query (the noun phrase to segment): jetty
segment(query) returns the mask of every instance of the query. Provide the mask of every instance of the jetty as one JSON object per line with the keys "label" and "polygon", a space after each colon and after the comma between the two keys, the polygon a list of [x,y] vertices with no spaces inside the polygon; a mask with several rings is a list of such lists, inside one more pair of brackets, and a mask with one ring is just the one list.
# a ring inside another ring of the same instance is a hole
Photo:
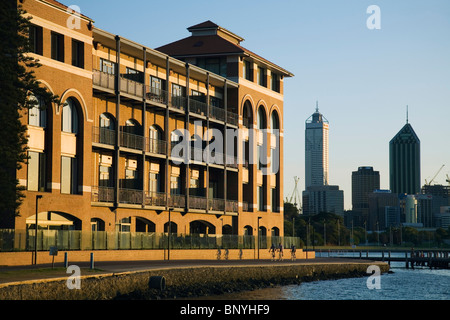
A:
{"label": "jetty", "polygon": [[316,250],[321,257],[343,257],[357,259],[374,260],[386,262],[390,265],[393,262],[405,262],[405,268],[423,267],[427,267],[431,269],[450,269],[450,249],[417,249],[419,250],[411,249],[365,249],[367,250],[360,249],[334,250]]}

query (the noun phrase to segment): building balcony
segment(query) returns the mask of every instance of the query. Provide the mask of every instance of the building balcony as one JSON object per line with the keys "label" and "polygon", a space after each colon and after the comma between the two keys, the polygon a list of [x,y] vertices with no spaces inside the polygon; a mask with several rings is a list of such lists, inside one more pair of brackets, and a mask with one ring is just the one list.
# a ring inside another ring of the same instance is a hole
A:
{"label": "building balcony", "polygon": [[147,191],[145,192],[144,205],[149,206],[165,206],[166,204],[167,199],[166,198],[166,193],[162,192],[155,192]]}
{"label": "building balcony", "polygon": [[206,103],[195,99],[193,98],[189,98],[189,112],[202,116],[207,116],[207,109],[208,107]]}
{"label": "building balcony", "polygon": [[120,134],[120,147],[123,147],[136,150],[144,150],[145,144],[145,137],[138,135],[121,131]]}
{"label": "building balcony", "polygon": [[111,187],[92,186],[91,189],[91,200],[92,202],[107,203],[114,203],[115,199],[114,189],[115,188]]}
{"label": "building balcony", "polygon": [[152,153],[155,154],[166,155],[166,149],[167,145],[166,141],[152,138],[146,138],[147,143],[146,144],[146,152]]}
{"label": "building balcony", "polygon": [[107,73],[97,70],[93,70],[93,85],[101,87],[107,89],[111,90],[115,90],[115,76],[116,75]]}
{"label": "building balcony", "polygon": [[168,198],[168,203],[169,207],[176,208],[185,208],[186,204],[186,199],[185,195],[177,194],[170,194]]}
{"label": "building balcony", "polygon": [[111,146],[115,145],[116,136],[116,132],[117,131],[106,128],[97,127],[93,127],[93,130],[92,139],[94,143],[98,143],[102,144],[111,145]]}

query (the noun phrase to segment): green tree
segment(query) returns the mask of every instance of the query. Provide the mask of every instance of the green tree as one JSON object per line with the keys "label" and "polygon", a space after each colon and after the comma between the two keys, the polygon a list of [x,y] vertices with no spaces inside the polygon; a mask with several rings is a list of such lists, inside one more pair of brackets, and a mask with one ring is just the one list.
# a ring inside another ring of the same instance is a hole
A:
{"label": "green tree", "polygon": [[0,118],[0,195],[0,227],[14,228],[14,218],[18,213],[18,209],[23,200],[23,189],[18,182],[16,173],[27,160],[27,147],[26,128],[21,121],[21,115],[27,110],[36,105],[36,100],[30,99],[31,95],[40,96],[46,103],[57,102],[59,97],[53,95],[36,80],[33,69],[40,67],[38,61],[27,55],[31,48],[29,38],[30,19],[24,17],[26,12],[19,6],[15,0],[2,0],[0,4],[0,100],[1,107]]}

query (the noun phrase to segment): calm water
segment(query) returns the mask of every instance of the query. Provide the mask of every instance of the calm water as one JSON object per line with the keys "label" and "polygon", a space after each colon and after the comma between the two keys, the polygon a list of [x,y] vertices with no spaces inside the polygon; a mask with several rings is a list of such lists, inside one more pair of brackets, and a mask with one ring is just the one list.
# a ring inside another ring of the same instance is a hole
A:
{"label": "calm water", "polygon": [[391,263],[391,269],[394,273],[383,274],[380,278],[380,289],[368,289],[367,284],[367,277],[317,281],[303,283],[300,285],[295,285],[263,289],[247,292],[223,295],[219,297],[213,297],[217,299],[242,300],[360,300],[450,300],[450,270],[431,270],[427,267],[411,269],[406,269],[403,263]]}

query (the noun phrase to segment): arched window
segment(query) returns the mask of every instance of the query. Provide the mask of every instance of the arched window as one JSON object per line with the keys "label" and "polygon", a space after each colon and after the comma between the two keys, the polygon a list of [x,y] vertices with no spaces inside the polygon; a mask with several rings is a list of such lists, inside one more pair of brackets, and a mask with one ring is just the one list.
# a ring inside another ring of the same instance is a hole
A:
{"label": "arched window", "polygon": [[271,117],[271,129],[274,130],[279,130],[280,128],[278,115],[276,111],[273,111]]}
{"label": "arched window", "polygon": [[51,137],[45,129],[47,125],[47,111],[45,103],[42,97],[38,96],[31,96],[30,100],[34,103],[33,107],[28,110],[28,123],[29,127],[28,134],[30,138],[28,145],[27,178],[27,190],[36,191],[46,191],[47,180],[49,177],[47,173],[47,153],[51,144]]}
{"label": "arched window", "polygon": [[149,129],[149,152],[161,154],[165,154],[165,145],[163,142],[163,133],[161,129],[156,125],[152,125]]}
{"label": "arched window", "polygon": [[264,109],[261,105],[258,109],[257,118],[257,128],[260,129],[265,129],[266,127],[266,119]]}
{"label": "arched window", "polygon": [[79,187],[79,183],[82,183],[82,166],[81,168],[82,160],[81,144],[82,135],[77,135],[82,132],[80,129],[79,112],[80,106],[77,100],[73,98],[68,98],[65,102],[62,109],[62,130],[65,134],[61,136],[62,141],[61,144],[64,145],[64,151],[61,157],[61,193],[66,194],[77,194],[80,192]]}
{"label": "arched window", "polygon": [[47,123],[47,112],[45,104],[43,98],[39,96],[32,96],[30,99],[33,101],[35,101],[35,105],[33,107],[29,109],[28,114],[28,124],[33,126],[45,128]]}
{"label": "arched window", "polygon": [[68,99],[67,99],[63,106],[62,115],[62,131],[64,132],[77,134],[79,130],[78,125],[78,116],[77,105],[74,99],[70,98]]}
{"label": "arched window", "polygon": [[110,114],[106,113],[102,113],[100,116],[100,126],[101,128],[105,128],[111,130],[115,130],[115,123],[113,118]]}
{"label": "arched window", "polygon": [[253,124],[252,109],[251,103],[247,100],[244,105],[242,117],[243,117],[243,126],[248,128]]}
{"label": "arched window", "polygon": [[99,142],[102,143],[110,145],[114,145],[115,143],[115,122],[113,116],[107,113],[102,113],[100,116],[100,122],[99,120],[100,125],[99,136]]}

